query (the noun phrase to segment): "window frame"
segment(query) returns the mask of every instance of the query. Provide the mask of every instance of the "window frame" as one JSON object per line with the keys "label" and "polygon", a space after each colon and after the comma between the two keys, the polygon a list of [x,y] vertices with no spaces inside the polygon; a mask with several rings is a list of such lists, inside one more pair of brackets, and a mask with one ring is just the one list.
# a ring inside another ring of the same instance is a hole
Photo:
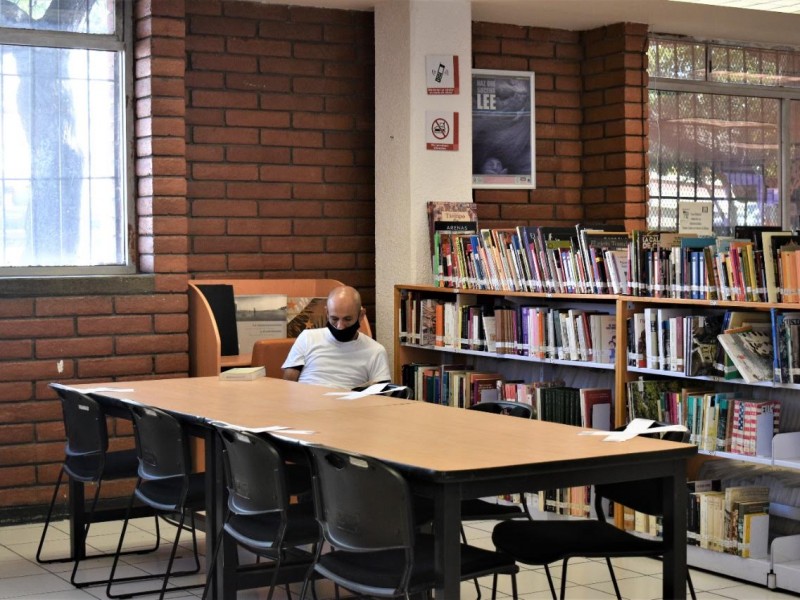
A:
{"label": "window frame", "polygon": [[129,275],[137,273],[136,238],[135,183],[134,88],[132,40],[133,36],[133,1],[115,0],[116,34],[98,34],[0,27],[0,43],[4,45],[109,51],[119,53],[122,84],[120,104],[124,108],[119,116],[121,120],[121,137],[124,141],[122,175],[120,183],[125,187],[122,194],[124,223],[120,224],[120,230],[124,232],[125,264],[86,266],[0,266],[0,279],[22,277],[57,277]]}

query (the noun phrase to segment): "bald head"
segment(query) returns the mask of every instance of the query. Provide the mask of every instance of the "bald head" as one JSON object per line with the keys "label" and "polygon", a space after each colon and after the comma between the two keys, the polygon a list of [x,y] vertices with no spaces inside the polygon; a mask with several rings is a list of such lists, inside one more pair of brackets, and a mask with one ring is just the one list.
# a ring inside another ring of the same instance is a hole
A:
{"label": "bald head", "polygon": [[334,329],[344,329],[350,327],[358,322],[364,310],[362,307],[360,295],[357,290],[349,286],[338,286],[329,293],[326,306],[328,322]]}

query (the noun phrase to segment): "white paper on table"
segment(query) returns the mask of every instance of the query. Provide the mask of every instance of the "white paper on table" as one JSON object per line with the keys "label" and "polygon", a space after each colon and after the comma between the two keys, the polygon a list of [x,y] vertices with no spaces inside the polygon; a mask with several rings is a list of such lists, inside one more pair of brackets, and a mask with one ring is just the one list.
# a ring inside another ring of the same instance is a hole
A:
{"label": "white paper on table", "polygon": [[341,400],[351,400],[360,398],[369,395],[373,395],[382,393],[385,391],[393,391],[394,388],[389,390],[384,390],[386,383],[379,383],[368,386],[366,389],[360,391],[338,392],[329,392],[324,395],[338,396]]}
{"label": "white paper on table", "polygon": [[610,433],[607,431],[582,431],[578,435],[602,435],[606,436],[602,441],[619,442],[625,441],[632,439],[641,434],[646,434],[676,431],[684,432],[688,431],[686,427],[681,425],[668,425],[656,427],[650,427],[655,421],[650,419],[636,418],[630,422],[624,430]]}
{"label": "white paper on table", "polygon": [[282,426],[278,425],[259,427],[246,427],[229,423],[222,421],[212,421],[211,424],[218,427],[223,427],[246,432],[256,433],[280,431],[288,430],[288,426]]}

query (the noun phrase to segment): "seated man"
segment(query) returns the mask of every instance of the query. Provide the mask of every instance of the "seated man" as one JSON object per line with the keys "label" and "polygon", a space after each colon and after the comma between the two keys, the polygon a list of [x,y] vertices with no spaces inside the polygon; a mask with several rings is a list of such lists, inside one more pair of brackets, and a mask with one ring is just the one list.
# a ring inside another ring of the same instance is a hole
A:
{"label": "seated man", "polygon": [[360,317],[365,313],[359,293],[350,286],[339,286],[329,293],[326,306],[327,327],[305,330],[298,336],[282,366],[284,379],[301,382],[350,389],[368,383],[390,382],[391,378],[386,349],[369,336],[358,333]]}

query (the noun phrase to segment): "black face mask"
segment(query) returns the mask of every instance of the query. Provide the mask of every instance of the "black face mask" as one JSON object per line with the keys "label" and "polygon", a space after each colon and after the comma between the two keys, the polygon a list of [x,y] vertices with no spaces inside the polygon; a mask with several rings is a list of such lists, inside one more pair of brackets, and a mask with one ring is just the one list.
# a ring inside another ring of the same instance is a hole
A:
{"label": "black face mask", "polygon": [[356,337],[360,324],[358,320],[352,325],[342,329],[337,329],[329,322],[326,324],[328,329],[336,340],[340,342],[347,342],[351,341]]}

